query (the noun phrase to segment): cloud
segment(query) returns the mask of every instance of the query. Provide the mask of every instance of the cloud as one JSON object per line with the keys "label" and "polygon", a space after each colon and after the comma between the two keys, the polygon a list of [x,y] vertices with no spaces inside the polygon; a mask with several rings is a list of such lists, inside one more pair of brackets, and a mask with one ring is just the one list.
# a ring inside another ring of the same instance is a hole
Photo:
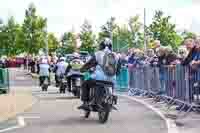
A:
{"label": "cloud", "polygon": [[192,3],[195,4],[200,4],[200,1],[198,0],[192,0]]}

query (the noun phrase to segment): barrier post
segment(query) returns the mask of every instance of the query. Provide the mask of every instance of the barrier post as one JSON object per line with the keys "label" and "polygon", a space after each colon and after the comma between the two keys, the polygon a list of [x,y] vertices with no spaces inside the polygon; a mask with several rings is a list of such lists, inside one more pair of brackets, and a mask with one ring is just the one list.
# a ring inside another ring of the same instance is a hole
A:
{"label": "barrier post", "polygon": [[1,92],[0,93],[8,93],[10,88],[9,85],[9,73],[8,69],[6,69],[0,68],[0,90]]}

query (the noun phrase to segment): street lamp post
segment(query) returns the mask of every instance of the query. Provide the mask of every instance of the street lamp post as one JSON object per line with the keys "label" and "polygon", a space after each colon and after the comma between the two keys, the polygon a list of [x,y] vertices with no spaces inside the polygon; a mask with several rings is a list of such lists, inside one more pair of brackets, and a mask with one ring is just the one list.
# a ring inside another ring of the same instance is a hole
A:
{"label": "street lamp post", "polygon": [[[0,19],[0,32],[2,32],[2,28],[3,22],[1,18]],[[0,50],[0,55],[1,57],[1,52],[4,50]],[[1,45],[1,44],[0,43],[0,45]]]}
{"label": "street lamp post", "polygon": [[3,23],[3,21],[0,17],[0,25],[4,24]]}
{"label": "street lamp post", "polygon": [[146,53],[147,48],[147,44],[146,35],[146,8],[144,8],[144,49]]}
{"label": "street lamp post", "polygon": [[45,30],[44,28],[45,34],[45,53],[48,58],[49,53],[48,52],[48,38],[47,25],[47,19],[45,19],[46,23]]}

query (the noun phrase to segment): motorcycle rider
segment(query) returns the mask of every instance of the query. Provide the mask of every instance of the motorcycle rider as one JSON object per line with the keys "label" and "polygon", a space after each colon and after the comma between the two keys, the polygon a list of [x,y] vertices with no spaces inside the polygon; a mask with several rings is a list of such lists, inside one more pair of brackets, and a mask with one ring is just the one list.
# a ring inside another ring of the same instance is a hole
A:
{"label": "motorcycle rider", "polygon": [[55,76],[56,84],[57,88],[59,85],[59,78],[62,78],[60,77],[65,75],[65,72],[68,65],[65,61],[65,58],[64,57],[60,57],[60,58],[55,67],[55,74],[56,72]]}
{"label": "motorcycle rider", "polygon": [[[90,88],[95,87],[96,85],[96,81],[107,81],[112,82],[115,86],[116,76],[118,73],[119,75],[120,67],[121,67],[120,63],[120,59],[117,55],[116,53],[112,52],[112,42],[110,39],[106,38],[100,43],[99,47],[99,51],[95,52],[95,53],[87,63],[81,68],[81,72],[83,72],[88,70],[91,68],[95,68],[95,69],[91,76],[91,79],[84,81],[84,83],[82,85],[82,90],[81,99],[83,102],[83,104],[77,108],[80,109],[89,110],[88,101],[89,103],[89,96]],[[104,65],[105,63],[105,55],[109,54],[107,53],[113,53],[115,61],[116,61],[114,65],[116,65],[116,70],[114,75],[108,75],[107,71],[111,69],[105,69]]]}
{"label": "motorcycle rider", "polygon": [[48,79],[50,85],[50,67],[48,63],[48,59],[44,57],[43,56],[40,60],[38,70],[39,75],[40,87],[42,85],[45,79],[45,78],[49,78]]}
{"label": "motorcycle rider", "polygon": [[75,53],[73,54],[74,58],[70,61],[66,70],[67,79],[68,89],[70,93],[72,89],[71,88],[71,82],[72,78],[81,77],[81,78],[84,77],[80,74],[79,70],[81,69],[79,67],[83,66],[84,63],[83,62],[80,58],[80,55],[77,53]]}

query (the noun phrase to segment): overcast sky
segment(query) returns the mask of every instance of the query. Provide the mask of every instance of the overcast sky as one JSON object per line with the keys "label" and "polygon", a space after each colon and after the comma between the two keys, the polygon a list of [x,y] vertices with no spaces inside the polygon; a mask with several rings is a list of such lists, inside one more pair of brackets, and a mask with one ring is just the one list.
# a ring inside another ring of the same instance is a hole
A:
{"label": "overcast sky", "polygon": [[24,17],[25,10],[32,1],[36,5],[38,14],[44,17],[47,17],[48,21],[48,31],[57,33],[55,35],[59,35],[66,31],[71,30],[73,26],[76,32],[80,29],[80,25],[83,23],[86,18],[91,22],[95,31],[99,30],[99,27],[106,22],[107,19],[111,16],[116,17],[118,22],[121,23],[126,22],[130,16],[133,16],[137,14],[141,14],[141,19],[143,19],[143,8],[145,7],[147,11],[147,24],[150,23],[155,10],[160,9],[164,11],[168,15],[172,15],[172,21],[177,24],[177,28],[181,29],[185,28],[200,33],[200,0],[0,0],[0,16],[5,22],[9,16],[14,16],[17,21],[21,23],[23,21]]}

